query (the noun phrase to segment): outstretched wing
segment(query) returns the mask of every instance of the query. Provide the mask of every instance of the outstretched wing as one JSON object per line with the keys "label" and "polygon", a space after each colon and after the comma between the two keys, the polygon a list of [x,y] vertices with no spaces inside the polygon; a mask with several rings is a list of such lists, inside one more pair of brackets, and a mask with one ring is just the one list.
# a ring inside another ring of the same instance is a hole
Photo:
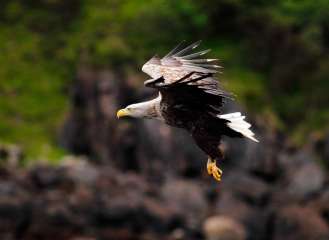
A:
{"label": "outstretched wing", "polygon": [[156,56],[154,57],[143,66],[142,70],[151,76],[153,79],[146,81],[144,86],[156,88],[160,91],[163,97],[163,101],[179,102],[180,105],[191,107],[191,110],[195,109],[199,107],[207,112],[218,114],[224,103],[225,98],[232,98],[231,94],[219,88],[217,79],[213,76],[220,67],[214,63],[218,59],[203,59],[199,58],[211,50],[206,50],[193,53],[194,49],[199,46],[200,42],[200,41],[183,48],[183,43],[180,44],[161,59]]}
{"label": "outstretched wing", "polygon": [[[169,84],[178,81],[186,76],[197,78],[204,74],[208,74],[207,77],[201,77],[197,84],[201,84],[205,90],[209,93],[219,94],[226,97],[231,97],[230,93],[226,92],[219,87],[218,81],[214,76],[218,71],[221,67],[216,64],[217,59],[200,58],[211,50],[210,49],[198,52],[193,52],[194,49],[198,47],[201,42],[201,40],[186,47],[183,47],[184,43],[181,43],[172,50],[165,56],[161,59],[156,55],[143,66],[142,71],[150,75],[153,79],[157,79],[163,77],[164,83]],[[187,80],[189,78],[184,78]],[[205,89],[205,84],[207,86]]]}
{"label": "outstretched wing", "polygon": [[191,72],[208,73],[216,74],[221,67],[216,64],[217,59],[206,59],[200,58],[211,50],[210,49],[202,51],[193,53],[193,50],[198,47],[201,42],[201,40],[186,47],[182,47],[184,43],[181,43],[172,50],[164,57],[161,59],[157,56],[155,56],[142,66],[142,71],[146,73],[153,78],[163,77],[166,83],[170,83],[178,80],[182,78]]}

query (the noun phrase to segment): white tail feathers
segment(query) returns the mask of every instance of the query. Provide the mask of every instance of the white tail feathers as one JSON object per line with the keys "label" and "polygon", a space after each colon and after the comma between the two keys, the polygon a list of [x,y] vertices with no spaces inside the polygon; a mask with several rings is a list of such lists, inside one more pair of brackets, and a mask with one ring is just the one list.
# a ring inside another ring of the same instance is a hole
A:
{"label": "white tail feathers", "polygon": [[229,121],[227,124],[231,129],[242,134],[244,136],[256,142],[260,142],[254,137],[255,134],[249,129],[251,126],[252,125],[245,121],[244,122],[245,116],[242,116],[240,112],[234,112],[236,113],[232,113],[221,115],[217,115],[219,118],[224,119]]}

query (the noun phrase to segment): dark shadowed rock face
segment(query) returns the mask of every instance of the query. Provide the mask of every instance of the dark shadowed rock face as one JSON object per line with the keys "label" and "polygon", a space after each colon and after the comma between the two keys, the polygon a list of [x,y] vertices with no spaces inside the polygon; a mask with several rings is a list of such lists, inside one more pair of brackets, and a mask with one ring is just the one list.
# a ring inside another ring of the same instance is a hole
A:
{"label": "dark shadowed rock face", "polygon": [[303,207],[295,205],[282,208],[277,213],[275,217],[274,223],[274,227],[273,239],[276,240],[286,239],[289,240],[298,240],[302,239],[309,240],[313,239],[317,240],[324,240],[329,238],[329,229],[328,225],[324,220],[314,209],[310,208]]}
{"label": "dark shadowed rock face", "polygon": [[194,229],[198,229],[202,222],[206,216],[208,207],[208,203],[206,199],[205,192],[201,185],[198,181],[185,180],[177,179],[171,179],[166,181],[162,189],[162,197],[165,204],[169,206],[181,215],[186,216],[186,223],[189,228]]}
{"label": "dark shadowed rock face", "polygon": [[[0,177],[0,239],[61,239],[66,240],[78,238],[127,240],[132,239],[158,239],[162,240],[177,239],[189,239],[193,240],[206,239],[212,240],[219,239],[282,240],[327,239],[329,233],[328,226],[328,191],[324,191],[319,194],[303,198],[302,202],[297,198],[289,198],[289,184],[284,188],[280,182],[276,185],[270,185],[261,178],[243,171],[231,169],[220,184],[210,179],[199,178],[191,179],[178,176],[171,177],[162,182],[155,181],[133,171],[121,171],[108,165],[94,165],[83,159],[69,157],[58,167],[38,166],[19,172],[2,169]],[[277,195],[282,196],[278,202]]]}
{"label": "dark shadowed rock face", "polygon": [[220,197],[218,202],[217,202],[215,211],[218,215],[223,216],[229,217],[236,220],[241,223],[245,226],[246,232],[248,239],[266,239],[267,235],[266,233],[267,229],[267,223],[269,220],[268,214],[266,209],[263,209],[253,205],[236,196],[234,191],[225,191]]}
{"label": "dark shadowed rock face", "polygon": [[294,172],[289,178],[288,192],[298,198],[308,197],[312,194],[319,192],[322,188],[325,182],[325,175],[323,169],[317,164],[313,162],[310,162],[298,168],[298,171]]}
{"label": "dark shadowed rock face", "polygon": [[[198,221],[198,214],[202,213],[207,206],[204,198],[198,205],[189,205],[196,211],[182,211],[182,206],[176,207],[172,204],[183,204],[183,201],[169,203],[167,187],[148,183],[145,178],[133,173],[121,173],[110,167],[101,168],[76,160],[77,164],[65,164],[65,166],[53,168],[36,167],[27,172],[15,183],[16,175],[7,175],[13,181],[5,180],[1,181],[0,188],[1,195],[0,200],[0,239],[15,239],[19,237],[26,239],[71,239],[78,236],[88,237],[95,239],[148,239],[141,236],[152,236],[158,239],[164,239],[178,229],[182,228],[184,233],[193,232],[187,223],[191,215]],[[202,191],[194,192],[194,185],[188,182],[182,181],[179,189],[183,190],[187,185],[186,193],[199,197]],[[87,181],[76,174],[84,172]],[[84,168],[93,169],[90,171],[81,170]],[[36,176],[37,171],[45,173]]]}
{"label": "dark shadowed rock face", "polygon": [[268,184],[262,180],[254,176],[247,174],[243,171],[239,171],[231,170],[223,181],[222,189],[233,192],[241,199],[253,205],[258,205],[260,206],[266,204],[270,193],[270,189]]}

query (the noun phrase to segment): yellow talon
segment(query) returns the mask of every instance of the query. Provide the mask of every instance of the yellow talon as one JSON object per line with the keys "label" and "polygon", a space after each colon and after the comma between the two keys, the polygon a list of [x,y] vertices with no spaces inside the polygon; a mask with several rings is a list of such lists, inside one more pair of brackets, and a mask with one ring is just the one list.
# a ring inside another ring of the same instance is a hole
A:
{"label": "yellow talon", "polygon": [[211,159],[209,158],[208,157],[207,166],[207,171],[209,175],[212,175],[212,170],[213,164]]}
{"label": "yellow talon", "polygon": [[207,166],[207,170],[208,174],[213,176],[217,181],[221,181],[222,171],[221,169],[217,167],[216,162],[216,160],[212,160],[211,158],[208,158]]}

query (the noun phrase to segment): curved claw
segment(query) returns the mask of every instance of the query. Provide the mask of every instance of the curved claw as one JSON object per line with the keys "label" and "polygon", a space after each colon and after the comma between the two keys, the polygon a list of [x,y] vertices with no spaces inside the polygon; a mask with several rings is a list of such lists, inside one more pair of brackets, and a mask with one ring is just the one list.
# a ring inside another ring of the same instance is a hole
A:
{"label": "curved claw", "polygon": [[213,173],[212,174],[214,178],[218,181],[221,181],[221,177],[222,173],[221,169],[219,169],[216,165],[214,169],[213,168]]}
{"label": "curved claw", "polygon": [[207,171],[209,175],[212,175],[212,170],[213,166],[212,161],[209,157],[207,163]]}

